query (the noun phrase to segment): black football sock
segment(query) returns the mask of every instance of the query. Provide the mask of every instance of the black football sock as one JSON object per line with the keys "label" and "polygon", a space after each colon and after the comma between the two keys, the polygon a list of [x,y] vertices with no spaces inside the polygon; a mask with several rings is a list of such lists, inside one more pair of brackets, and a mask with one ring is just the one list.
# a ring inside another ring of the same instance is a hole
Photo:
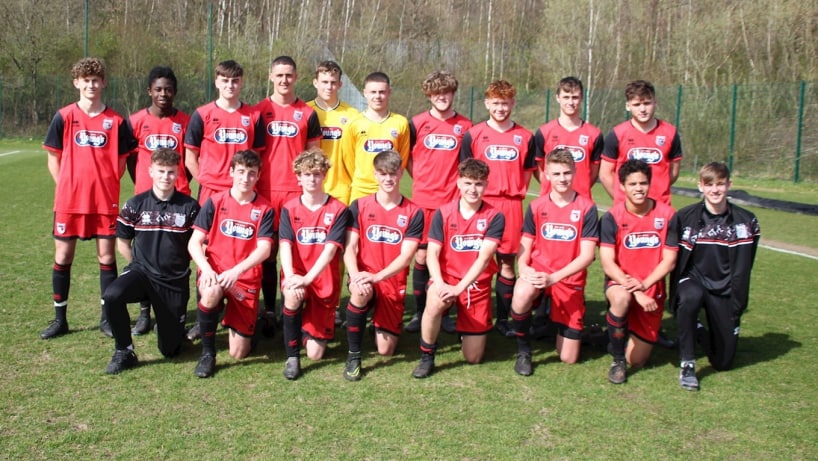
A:
{"label": "black football sock", "polygon": [[360,352],[366,324],[367,313],[367,309],[355,306],[350,302],[347,307],[346,312],[348,345],[350,353],[358,353]]}
{"label": "black football sock", "polygon": [[627,317],[617,317],[608,311],[606,316],[609,341],[609,350],[613,356],[614,360],[621,361],[625,361],[625,351],[627,340]]}
{"label": "black football sock", "polygon": [[515,279],[509,279],[498,274],[495,285],[496,309],[496,318],[498,321],[507,320],[511,309],[511,299],[513,294]]}
{"label": "black football sock", "polygon": [[270,312],[275,312],[276,300],[278,286],[277,275],[277,265],[275,259],[271,259],[262,263],[262,284],[261,284],[264,301],[264,310]]}
{"label": "black football sock", "polygon": [[200,303],[198,311],[198,321],[200,329],[202,349],[203,355],[216,355],[216,349],[215,338],[218,324],[220,309],[207,310]]}
{"label": "black football sock", "polygon": [[531,311],[522,314],[518,314],[513,311],[511,312],[512,324],[512,328],[514,329],[516,336],[518,348],[518,352],[531,354],[531,339],[530,330],[532,322],[532,315]]}
{"label": "black football sock", "polygon": [[428,282],[430,277],[428,269],[426,265],[420,265],[416,263],[413,269],[413,291],[417,313],[419,318],[421,318],[426,304],[427,288]]}
{"label": "black football sock", "polygon": [[422,356],[430,356],[433,360],[436,352],[437,344],[431,344],[427,343],[422,339],[420,339],[420,348]]}
{"label": "black football sock", "polygon": [[282,315],[283,337],[286,355],[288,358],[293,357],[298,357],[300,353],[302,338],[302,328],[301,309],[294,311],[286,308],[282,308]]}
{"label": "black football sock", "polygon": [[55,311],[55,318],[59,321],[65,321],[67,308],[68,298],[70,288],[71,268],[71,264],[59,264],[55,262],[52,269],[52,276],[53,296]]}

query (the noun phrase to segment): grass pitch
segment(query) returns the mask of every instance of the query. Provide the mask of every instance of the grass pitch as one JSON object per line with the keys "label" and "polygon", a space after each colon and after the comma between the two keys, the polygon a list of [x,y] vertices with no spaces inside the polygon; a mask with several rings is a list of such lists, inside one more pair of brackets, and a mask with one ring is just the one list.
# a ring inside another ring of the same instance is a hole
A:
{"label": "grass pitch", "polygon": [[[38,333],[52,317],[50,273],[54,250],[50,233],[53,184],[46,170],[45,155],[36,142],[6,141],[0,144],[0,336],[0,458],[7,459],[481,459],[815,459],[818,455],[818,391],[815,386],[817,335],[813,320],[818,261],[760,248],[753,277],[750,308],[744,317],[735,370],[716,374],[703,356],[699,358],[700,392],[687,392],[678,387],[678,353],[657,348],[648,367],[630,374],[627,384],[614,387],[606,379],[610,358],[603,350],[585,347],[579,365],[561,365],[551,342],[535,342],[535,375],[524,379],[513,372],[514,343],[492,333],[485,364],[465,366],[455,337],[442,333],[436,373],[426,381],[410,377],[419,356],[416,335],[404,334],[397,355],[387,359],[374,354],[371,340],[364,341],[364,379],[357,383],[346,382],[341,374],[346,354],[345,332],[339,329],[324,361],[303,360],[305,375],[294,383],[283,379],[284,355],[280,337],[263,341],[255,354],[240,363],[227,358],[225,332],[219,331],[218,371],[214,378],[202,380],[192,375],[199,353],[198,342],[174,360],[164,360],[156,349],[154,333],[134,339],[141,366],[113,377],[103,374],[114,345],[97,330],[99,314],[98,272],[93,242],[80,242],[74,267],[68,316],[72,333],[54,340],[40,341]],[[767,211],[759,213],[763,233],[781,235],[803,245],[816,245],[815,230],[818,218]],[[589,276],[587,323],[603,322],[602,274],[596,262]],[[133,189],[123,181],[123,197]],[[675,332],[671,318],[664,327]]]}

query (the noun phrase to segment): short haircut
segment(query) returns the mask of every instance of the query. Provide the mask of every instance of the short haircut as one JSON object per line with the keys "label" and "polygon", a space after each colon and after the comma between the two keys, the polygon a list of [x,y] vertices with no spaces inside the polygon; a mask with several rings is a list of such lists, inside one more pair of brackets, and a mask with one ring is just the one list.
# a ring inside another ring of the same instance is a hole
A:
{"label": "short haircut", "polygon": [[148,78],[148,88],[151,88],[155,81],[161,78],[165,78],[172,82],[174,89],[176,89],[178,84],[177,78],[173,71],[170,67],[162,66],[157,66],[152,69],[149,73]]}
{"label": "short haircut", "polygon": [[326,173],[331,167],[331,163],[321,149],[317,148],[312,148],[302,152],[297,156],[293,162],[293,170],[296,175],[299,175],[304,172],[319,170]]}
{"label": "short haircut", "polygon": [[422,91],[427,97],[435,94],[439,94],[449,92],[456,92],[458,88],[458,82],[451,72],[445,71],[436,71],[431,73],[430,73],[422,83]]}
{"label": "short haircut", "polygon": [[574,158],[572,154],[569,150],[562,148],[555,148],[547,155],[546,164],[558,164],[567,166],[571,168],[571,169],[575,169],[575,162]]}
{"label": "short haircut", "polygon": [[364,81],[364,87],[367,83],[372,82],[385,83],[390,86],[390,80],[387,74],[383,72],[377,71],[371,73],[367,75]]}
{"label": "short haircut", "polygon": [[243,69],[240,64],[233,60],[228,60],[220,62],[216,67],[215,72],[216,77],[222,76],[229,78],[243,77]]}
{"label": "short haircut", "polygon": [[336,77],[340,80],[343,74],[342,70],[339,64],[331,60],[329,60],[320,62],[316,68],[315,75],[316,79],[321,73],[327,73]]}
{"label": "short haircut", "polygon": [[262,164],[261,159],[258,153],[253,150],[242,150],[235,153],[230,163],[230,168],[233,169],[237,166],[243,166],[247,168],[257,168],[260,172]]}
{"label": "short haircut", "polygon": [[730,180],[730,171],[727,165],[723,162],[714,161],[707,164],[702,167],[699,172],[699,180],[704,184],[711,184],[719,180]]}
{"label": "short haircut", "polygon": [[102,59],[91,57],[86,57],[75,63],[71,68],[72,79],[76,79],[95,76],[105,80],[106,76],[106,67]]}
{"label": "short haircut", "polygon": [[294,71],[297,69],[296,63],[294,59],[289,56],[283,55],[275,58],[271,64],[271,68],[277,65],[287,65],[292,66]]}
{"label": "short haircut", "polygon": [[397,151],[390,149],[379,152],[373,159],[373,164],[375,171],[381,171],[392,174],[400,171],[402,164],[402,159],[400,155]]}
{"label": "short haircut", "polygon": [[618,175],[620,184],[624,185],[628,176],[634,173],[644,173],[649,183],[651,182],[652,172],[651,167],[645,161],[637,159],[630,159],[623,163],[618,172]]}
{"label": "short haircut", "polygon": [[496,98],[501,99],[513,99],[516,95],[516,89],[511,83],[505,80],[498,80],[490,83],[484,94],[486,99]]}
{"label": "short haircut", "polygon": [[485,162],[473,158],[469,158],[460,163],[458,167],[458,177],[476,180],[487,180],[489,175],[489,167]]}
{"label": "short haircut", "polygon": [[624,93],[627,102],[635,98],[654,99],[655,97],[655,88],[651,83],[645,80],[636,80],[630,82],[626,85]]}
{"label": "short haircut", "polygon": [[164,166],[177,166],[180,164],[181,158],[180,154],[176,150],[168,148],[158,148],[152,152],[151,157],[151,163],[153,163]]}
{"label": "short haircut", "polygon": [[568,76],[561,79],[558,84],[557,91],[557,95],[559,95],[561,91],[564,92],[573,92],[579,89],[580,95],[583,95],[584,91],[583,85],[580,79],[572,76]]}

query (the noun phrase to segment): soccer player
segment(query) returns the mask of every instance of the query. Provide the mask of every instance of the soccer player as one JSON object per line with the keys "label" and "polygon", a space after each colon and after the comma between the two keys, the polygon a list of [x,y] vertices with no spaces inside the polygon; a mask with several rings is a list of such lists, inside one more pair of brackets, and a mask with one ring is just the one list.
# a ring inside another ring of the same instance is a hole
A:
{"label": "soccer player", "polygon": [[[275,211],[277,229],[283,204],[302,193],[296,177],[288,167],[303,150],[319,147],[322,135],[321,128],[316,111],[295,95],[295,84],[298,78],[296,63],[290,56],[278,56],[273,60],[269,74],[269,79],[273,86],[273,94],[259,102],[255,107],[260,113],[265,130],[265,147],[261,154],[264,167],[257,186],[258,192],[272,204]],[[266,336],[272,336],[276,322],[275,317],[275,308],[277,291],[276,258],[278,244],[274,243],[270,258],[262,264],[263,272],[262,288],[264,299],[263,331]]]}
{"label": "soccer player", "polygon": [[[458,82],[452,74],[446,71],[435,71],[428,75],[422,84],[422,91],[432,104],[430,109],[413,117],[410,122],[410,143],[411,147],[408,169],[413,179],[412,188],[412,201],[424,210],[424,222],[430,222],[434,212],[440,205],[457,199],[458,194],[456,183],[460,147],[465,134],[472,126],[472,122],[466,117],[456,112],[453,106],[455,94],[458,88]],[[417,311],[406,327],[406,332],[419,332],[423,310],[426,302],[426,289],[429,279],[429,272],[426,266],[426,250],[428,242],[428,225],[415,257],[413,272],[413,291]],[[448,315],[443,317],[442,329],[450,333],[454,332],[455,326],[453,321]]]}
{"label": "soccer player", "polygon": [[120,212],[117,222],[117,248],[128,264],[122,274],[108,286],[103,296],[104,306],[115,338],[115,352],[106,369],[106,373],[115,374],[137,365],[138,360],[134,350],[129,324],[127,303],[147,299],[149,307],[153,303],[157,324],[157,346],[164,357],[173,357],[179,352],[184,341],[186,312],[189,295],[190,257],[187,248],[194,222],[201,208],[196,200],[176,189],[178,175],[185,174],[180,170],[181,154],[172,148],[161,147],[152,151],[148,174],[152,181],[152,188],[129,199]]}
{"label": "soccer player", "polygon": [[613,198],[615,203],[620,203],[625,199],[623,189],[617,186],[617,173],[626,160],[634,159],[642,160],[649,164],[652,170],[651,187],[649,193],[650,198],[671,205],[671,186],[679,176],[682,153],[681,141],[675,126],[663,120],[658,119],[654,116],[657,105],[654,86],[645,80],[637,80],[629,83],[625,88],[626,108],[631,114],[631,119],[616,126],[605,138],[599,173],[599,179],[607,192]]}
{"label": "soccer player", "polygon": [[402,159],[395,150],[387,150],[376,154],[374,161],[375,174],[379,187],[376,194],[353,201],[350,207],[350,226],[347,232],[344,260],[349,273],[350,300],[346,311],[349,354],[343,374],[346,380],[355,381],[361,380],[361,345],[365,329],[368,309],[374,308],[373,321],[376,330],[375,341],[379,355],[390,356],[394,354],[402,327],[408,271],[408,267],[417,249],[424,232],[424,215],[421,209],[401,195],[399,187],[403,171],[401,167]]}
{"label": "soccer player", "polygon": [[430,273],[430,284],[422,320],[420,344],[421,356],[420,362],[413,372],[414,378],[427,378],[434,370],[434,361],[442,314],[455,305],[457,310],[457,330],[462,336],[462,353],[468,363],[475,364],[482,362],[487,341],[487,335],[492,329],[492,316],[490,286],[492,277],[497,271],[497,263],[493,257],[502,238],[505,221],[501,212],[482,199],[488,186],[489,168],[484,161],[467,159],[459,164],[457,184],[461,195],[459,199],[444,205],[435,213],[430,226],[427,262]]}
{"label": "soccer player", "polygon": [[[77,240],[96,239],[101,295],[117,276],[115,245],[116,216],[119,210],[120,179],[125,170],[127,155],[136,148],[136,142],[122,117],[102,102],[102,94],[107,82],[105,65],[99,58],[84,58],[73,65],[71,72],[74,86],[79,91],[79,101],[57,110],[48,129],[43,146],[48,153],[47,166],[55,185],[53,236],[55,244],[55,259],[52,271],[53,298],[55,318],[40,334],[41,339],[48,339],[68,333],[67,310],[71,272]],[[113,336],[105,312],[101,307],[100,330],[108,336]]]}
{"label": "soccer player", "polygon": [[599,230],[597,209],[593,201],[572,189],[573,179],[576,173],[573,152],[567,149],[558,148],[548,153],[545,159],[544,182],[550,184],[550,192],[532,201],[526,210],[518,260],[520,275],[515,287],[512,303],[513,328],[517,335],[518,351],[514,370],[525,377],[532,374],[530,329],[532,304],[544,291],[551,301],[551,319],[557,326],[556,349],[562,362],[573,364],[579,359],[581,342],[580,335],[584,326],[585,303],[584,294],[588,266],[593,262],[599,237]]}
{"label": "soccer player", "polygon": [[215,84],[219,94],[217,100],[201,106],[194,111],[184,138],[185,152],[185,165],[199,184],[198,200],[201,205],[213,194],[230,189],[233,183],[229,172],[232,159],[237,152],[252,149],[261,150],[265,147],[264,127],[257,109],[241,101],[240,96],[243,85],[243,68],[234,60],[219,62],[215,70]]}
{"label": "soccer player", "polygon": [[535,155],[536,151],[532,132],[511,120],[511,114],[515,104],[516,88],[506,80],[498,80],[490,84],[485,92],[485,106],[489,113],[489,119],[471,128],[464,137],[459,159],[474,158],[485,161],[489,166],[491,173],[485,192],[485,201],[501,211],[505,218],[505,229],[502,240],[497,250],[499,270],[495,286],[496,307],[496,328],[503,335],[510,338],[516,335],[509,327],[508,320],[515,280],[515,259],[520,242],[523,217],[523,203],[531,177],[536,169]]}
{"label": "soccer player", "polygon": [[[583,84],[578,78],[569,76],[560,80],[556,92],[556,99],[559,105],[560,113],[558,117],[541,126],[534,135],[539,173],[541,177],[545,174],[546,163],[544,160],[548,153],[558,149],[568,149],[574,157],[576,171],[573,178],[572,189],[584,197],[592,199],[592,188],[598,177],[603,145],[603,137],[600,129],[581,118],[581,111],[584,98]],[[550,182],[543,180],[539,195],[546,195],[550,190]]]}
{"label": "soccer player", "polygon": [[[215,72],[215,85],[219,93],[217,100],[199,107],[193,114],[185,136],[185,164],[191,175],[199,182],[198,201],[202,206],[212,194],[230,189],[234,181],[230,174],[230,166],[232,159],[237,152],[252,149],[261,150],[265,147],[264,126],[257,109],[241,101],[240,97],[243,86],[243,67],[232,59],[218,63]],[[199,324],[195,323],[188,331],[188,339],[193,340],[199,337],[201,332]]]}
{"label": "soccer player", "polygon": [[[177,79],[172,68],[157,66],[148,73],[147,92],[151,100],[150,106],[131,115],[129,119],[130,128],[138,142],[138,150],[129,156],[127,163],[128,170],[135,185],[135,195],[151,189],[154,184],[149,172],[152,153],[161,148],[167,148],[177,151],[180,155],[184,155],[184,137],[190,118],[188,114],[174,107],[174,99],[177,93]],[[140,313],[132,332],[135,336],[147,333],[151,328],[150,304],[143,300],[140,304]],[[176,190],[186,195],[192,195],[187,174],[183,165],[176,176]]]}
{"label": "soccer player", "polygon": [[229,328],[228,344],[230,357],[241,360],[251,352],[256,325],[259,293],[261,282],[261,263],[269,257],[275,236],[273,210],[269,202],[254,190],[259,177],[262,164],[260,156],[252,150],[243,150],[234,154],[230,162],[229,174],[233,181],[231,189],[213,194],[206,200],[194,224],[194,230],[188,245],[188,250],[199,271],[197,284],[200,296],[198,307],[198,322],[202,335],[202,355],[194,371],[195,375],[205,379],[215,374],[216,362],[215,335],[220,312],[224,309],[223,325]]}
{"label": "soccer player", "polygon": [[369,106],[363,113],[349,124],[342,139],[342,159],[344,168],[349,172],[352,178],[350,200],[354,200],[377,192],[378,186],[374,176],[373,159],[378,152],[391,149],[399,152],[403,160],[402,168],[405,168],[409,158],[410,136],[407,118],[389,111],[389,101],[391,93],[389,76],[382,72],[372,72],[365,79],[363,92]]}
{"label": "soccer player", "polygon": [[706,352],[714,370],[726,370],[732,367],[736,351],[740,327],[740,319],[748,305],[750,277],[760,236],[759,222],[753,213],[729,202],[726,197],[731,186],[730,171],[723,162],[711,162],[700,169],[698,188],[703,194],[703,201],[678,210],[676,217],[679,236],[679,252],[678,261],[670,277],[671,307],[677,318],[681,364],[679,381],[682,388],[689,390],[699,390],[699,383],[696,377],[694,350],[699,310],[704,306],[709,330]]}
{"label": "soccer player", "polygon": [[626,201],[615,204],[600,220],[600,259],[606,278],[606,298],[609,304],[607,315],[607,327],[610,343],[608,348],[614,358],[608,376],[610,383],[623,384],[627,378],[627,363],[636,368],[643,366],[647,361],[657,338],[662,316],[665,297],[665,277],[672,269],[676,261],[678,236],[673,220],[674,212],[670,206],[648,197],[653,169],[642,160],[633,159],[625,162],[618,170],[619,184]]}
{"label": "soccer player", "polygon": [[296,380],[301,374],[300,355],[303,333],[307,336],[305,343],[307,356],[312,360],[321,360],[328,343],[334,336],[337,295],[341,290],[339,265],[341,257],[339,250],[344,250],[346,229],[349,223],[349,211],[344,204],[324,192],[323,182],[331,164],[320,149],[304,151],[293,161],[293,170],[302,188],[302,194],[284,205],[280,222],[280,254],[282,270],[282,280],[281,287],[283,300],[282,319],[285,348],[287,359],[283,376],[290,380]]}
{"label": "soccer player", "polygon": [[329,158],[332,168],[328,171],[324,186],[326,192],[346,205],[350,203],[351,175],[344,167],[342,141],[345,132],[350,122],[359,116],[359,111],[340,99],[338,93],[342,85],[342,69],[335,61],[324,61],[319,63],[315,71],[315,75],[312,83],[316,90],[316,98],[307,103],[317,113],[322,132],[320,147]]}

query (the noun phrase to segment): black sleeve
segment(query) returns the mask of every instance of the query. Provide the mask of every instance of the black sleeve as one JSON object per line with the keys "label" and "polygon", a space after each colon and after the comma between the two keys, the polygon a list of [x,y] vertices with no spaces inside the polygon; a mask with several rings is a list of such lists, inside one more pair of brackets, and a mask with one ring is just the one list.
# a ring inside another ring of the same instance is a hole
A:
{"label": "black sleeve", "polygon": [[590,155],[590,162],[597,162],[601,161],[601,157],[605,146],[603,135],[600,133],[594,141]]}
{"label": "black sleeve", "polygon": [[614,130],[610,130],[612,131],[604,138],[604,144],[601,156],[613,162],[617,160],[619,156],[619,144],[618,139]]}
{"label": "black sleeve", "polygon": [[50,124],[45,138],[44,145],[53,149],[62,151],[63,149],[64,120],[59,111],[57,111],[54,116]]}
{"label": "black sleeve", "polygon": [[190,146],[201,147],[204,135],[204,123],[200,115],[198,110],[195,110],[192,115],[185,133],[184,144]]}
{"label": "black sleeve", "polygon": [[488,229],[486,233],[486,238],[491,238],[497,240],[498,242],[501,241],[504,233],[505,225],[505,219],[503,214],[498,212],[489,224]]}
{"label": "black sleeve", "polygon": [[418,239],[418,240],[422,239],[424,230],[424,214],[422,210],[418,209],[411,218],[405,236],[407,238]]}
{"label": "black sleeve", "polygon": [[544,160],[546,156],[545,147],[545,139],[541,129],[538,129],[534,135],[535,155],[535,159],[540,160]]}
{"label": "black sleeve", "polygon": [[536,146],[533,135],[529,140],[528,144],[525,158],[524,163],[524,169],[528,170],[536,168]]}
{"label": "black sleeve", "polygon": [[417,141],[417,133],[415,125],[413,120],[409,121],[410,143],[410,151],[412,151]]}
{"label": "black sleeve", "polygon": [[609,212],[603,215],[600,222],[600,243],[609,244],[615,246],[617,239],[618,226],[612,214]]}
{"label": "black sleeve", "polygon": [[327,243],[332,242],[336,242],[343,248],[346,242],[346,230],[350,223],[351,214],[348,208],[344,208],[335,220],[329,230],[327,237]]}
{"label": "black sleeve", "polygon": [[438,242],[442,245],[444,242],[444,237],[443,220],[442,215],[439,209],[433,215],[432,221],[429,225],[429,240],[433,240]]}
{"label": "black sleeve", "polygon": [[470,131],[464,135],[462,140],[459,158],[460,162],[470,158],[474,158],[472,150],[472,136]]}

